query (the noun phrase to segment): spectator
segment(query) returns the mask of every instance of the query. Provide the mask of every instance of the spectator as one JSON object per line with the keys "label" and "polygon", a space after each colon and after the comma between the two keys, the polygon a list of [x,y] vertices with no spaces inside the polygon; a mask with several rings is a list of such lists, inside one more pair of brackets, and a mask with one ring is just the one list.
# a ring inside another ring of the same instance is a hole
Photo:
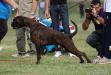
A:
{"label": "spectator", "polygon": [[80,18],[83,18],[84,16],[84,1],[80,1],[79,5],[80,13]]}
{"label": "spectator", "polygon": [[111,34],[110,36],[111,32],[111,0],[104,0],[104,4],[105,18],[105,24],[103,28],[104,28],[103,35],[103,40],[102,47],[101,52],[102,50],[102,57],[104,57],[96,62],[96,63],[103,64],[107,63],[111,63]]}
{"label": "spectator", "polygon": [[[17,37],[16,44],[18,52],[17,54],[11,55],[15,57],[20,56],[30,56],[28,55],[30,54],[34,54],[35,52],[35,47],[33,43],[31,42],[30,37],[30,31],[28,27],[24,27],[22,28],[16,29],[16,35]],[[16,16],[20,16],[18,15],[32,18],[36,18],[35,17],[37,6],[37,4],[38,0],[16,0],[19,5],[19,10]],[[26,49],[25,44],[26,46],[25,36],[27,36],[27,40],[30,50],[26,52]],[[28,54],[26,53],[30,53]]]}
{"label": "spectator", "polygon": [[[4,37],[6,34],[8,30],[7,26],[7,22],[9,18],[11,9],[10,6],[12,6],[16,12],[17,8],[18,10],[18,6],[13,0],[9,1],[11,0],[0,0],[0,44],[1,42],[1,41]],[[1,50],[3,48],[1,47],[0,47]]]}
{"label": "spectator", "polygon": [[[45,8],[46,6],[45,11],[45,17],[47,17],[51,16],[52,21],[52,25],[55,30],[60,31],[59,26],[60,20],[62,24],[64,29],[64,33],[69,35],[70,34],[69,23],[68,9],[67,4],[67,0],[45,0]],[[59,57],[61,54],[60,47],[59,47],[55,49],[56,51],[55,57]],[[49,13],[50,10],[50,15]]]}
{"label": "spectator", "polygon": [[97,50],[98,54],[97,59],[93,60],[95,61],[99,60],[101,57],[101,48],[103,47],[101,47],[103,32],[104,18],[104,14],[102,6],[101,8],[101,4],[100,0],[92,0],[91,3],[91,7],[88,9],[86,9],[86,16],[85,20],[82,25],[83,30],[87,30],[89,27],[91,21],[92,21],[95,27],[95,31],[94,31],[87,37],[86,41],[89,45]]}

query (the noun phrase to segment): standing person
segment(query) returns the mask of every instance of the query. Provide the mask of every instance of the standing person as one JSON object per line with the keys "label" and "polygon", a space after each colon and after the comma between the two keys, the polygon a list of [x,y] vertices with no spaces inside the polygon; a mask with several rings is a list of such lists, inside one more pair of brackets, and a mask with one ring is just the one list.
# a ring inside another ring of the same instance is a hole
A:
{"label": "standing person", "polygon": [[[45,0],[45,17],[49,17],[49,14],[51,17],[52,21],[52,25],[55,30],[60,31],[59,25],[60,23],[60,20],[62,24],[64,29],[64,33],[70,35],[69,22],[68,9],[67,4],[67,0]],[[55,57],[59,57],[61,54],[60,48],[57,48],[56,51]],[[50,11],[50,14],[49,13]]]}
{"label": "standing person", "polygon": [[104,0],[104,4],[105,18],[105,22],[103,34],[103,40],[102,47],[101,51],[102,51],[103,58],[97,61],[96,63],[103,64],[107,63],[111,63],[111,0]]}
{"label": "standing person", "polygon": [[[29,56],[29,55],[30,54],[34,54],[36,50],[35,51],[35,47],[33,43],[31,42],[30,37],[30,29],[28,27],[24,27],[22,28],[16,29],[16,34],[17,38],[16,43],[18,53],[11,56],[17,57],[18,56]],[[17,1],[19,6],[19,10],[16,16],[22,16],[31,18],[35,18],[36,11],[38,2],[38,0],[15,0]],[[27,40],[30,50],[28,51],[29,54],[28,53],[27,55],[26,49],[26,45],[25,36],[27,36]]]}
{"label": "standing person", "polygon": [[8,0],[0,0],[0,44],[1,42],[1,41],[4,37],[6,34],[8,30],[7,22],[9,18],[11,10],[11,7],[9,6],[12,6],[16,12],[17,8],[18,10],[18,5],[14,2],[16,1],[10,0],[12,1]]}
{"label": "standing person", "polygon": [[84,1],[80,1],[79,6],[80,14],[80,18],[83,18],[84,16]]}
{"label": "standing person", "polygon": [[92,21],[95,27],[95,31],[94,31],[87,37],[86,41],[89,45],[97,50],[97,56],[98,54],[97,59],[93,60],[95,61],[99,60],[101,57],[101,51],[102,47],[101,46],[103,33],[104,19],[104,12],[102,7],[101,4],[100,0],[93,0],[91,1],[91,5],[90,9],[87,9],[86,12],[86,17],[82,25],[83,30],[87,30],[88,29],[91,22]]}

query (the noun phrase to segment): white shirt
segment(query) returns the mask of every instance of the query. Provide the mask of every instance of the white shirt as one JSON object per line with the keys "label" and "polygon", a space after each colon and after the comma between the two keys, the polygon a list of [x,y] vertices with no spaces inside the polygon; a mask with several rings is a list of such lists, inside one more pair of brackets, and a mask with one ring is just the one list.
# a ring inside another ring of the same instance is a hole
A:
{"label": "white shirt", "polygon": [[45,7],[45,3],[46,2],[42,1],[40,3],[40,8],[44,8]]}
{"label": "white shirt", "polygon": [[104,0],[104,8],[105,12],[111,12],[111,0]]}

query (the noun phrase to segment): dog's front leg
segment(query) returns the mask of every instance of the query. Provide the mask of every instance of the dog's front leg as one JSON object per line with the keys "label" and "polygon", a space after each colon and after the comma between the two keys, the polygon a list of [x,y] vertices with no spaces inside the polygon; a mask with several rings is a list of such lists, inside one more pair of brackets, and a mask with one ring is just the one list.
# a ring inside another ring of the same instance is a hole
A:
{"label": "dog's front leg", "polygon": [[36,45],[36,49],[37,59],[36,64],[39,64],[40,63],[41,55],[41,47],[40,46],[36,44],[35,47]]}

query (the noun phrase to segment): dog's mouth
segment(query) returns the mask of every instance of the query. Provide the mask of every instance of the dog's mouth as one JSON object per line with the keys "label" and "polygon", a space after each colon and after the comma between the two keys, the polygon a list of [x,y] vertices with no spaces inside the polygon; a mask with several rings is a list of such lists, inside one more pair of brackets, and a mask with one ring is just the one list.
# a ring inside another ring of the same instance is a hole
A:
{"label": "dog's mouth", "polygon": [[13,29],[18,29],[18,27],[11,25]]}
{"label": "dog's mouth", "polygon": [[13,27],[13,29],[18,29],[18,27]]}
{"label": "dog's mouth", "polygon": [[18,29],[18,27],[14,25],[16,24],[13,22],[12,21],[11,26],[13,29]]}

